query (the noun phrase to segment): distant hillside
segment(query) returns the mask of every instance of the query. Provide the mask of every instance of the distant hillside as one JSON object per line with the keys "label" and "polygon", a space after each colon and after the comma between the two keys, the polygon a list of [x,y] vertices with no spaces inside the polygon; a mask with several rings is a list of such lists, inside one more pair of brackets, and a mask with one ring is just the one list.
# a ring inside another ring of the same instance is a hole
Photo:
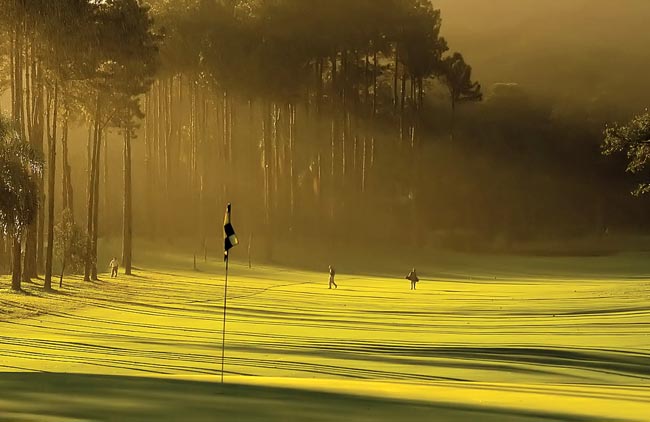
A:
{"label": "distant hillside", "polygon": [[474,67],[477,76],[485,86],[498,82],[517,82],[534,91],[581,103],[599,102],[631,110],[637,110],[650,105],[650,0],[644,0],[556,0],[545,2],[535,0],[434,0],[434,4],[441,9],[443,18],[443,34],[448,40],[452,49],[461,51]]}

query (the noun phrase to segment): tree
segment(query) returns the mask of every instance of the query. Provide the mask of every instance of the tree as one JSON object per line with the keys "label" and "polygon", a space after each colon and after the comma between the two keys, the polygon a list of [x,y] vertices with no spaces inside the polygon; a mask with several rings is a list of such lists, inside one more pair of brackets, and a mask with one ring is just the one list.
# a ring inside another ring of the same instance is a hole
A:
{"label": "tree", "polygon": [[450,136],[453,141],[454,133],[456,106],[460,103],[482,100],[481,86],[478,82],[472,81],[472,68],[464,60],[463,55],[457,52],[451,56],[446,57],[443,61],[442,79],[449,92],[449,96],[451,105],[451,113]]}
{"label": "tree", "polygon": [[0,116],[0,226],[5,234],[10,235],[13,239],[12,290],[21,291],[21,241],[26,227],[34,221],[38,207],[39,196],[36,178],[42,172],[42,162],[32,147],[23,141],[7,119]]}
{"label": "tree", "polygon": [[86,242],[84,232],[74,222],[70,209],[65,209],[61,215],[61,219],[55,227],[55,235],[56,255],[61,261],[61,268],[59,284],[60,289],[63,284],[63,278],[67,268],[71,269],[73,273],[78,273],[83,272],[87,252],[85,246]]}
{"label": "tree", "polygon": [[[638,174],[648,169],[648,165],[650,162],[650,113],[647,109],[645,112],[634,117],[625,125],[614,124],[613,126],[606,127],[604,134],[605,138],[602,144],[602,154],[609,155],[619,152],[625,152],[628,159],[627,171],[634,174]],[[632,193],[637,196],[645,194],[650,192],[650,181],[646,181],[638,184],[637,188]]]}

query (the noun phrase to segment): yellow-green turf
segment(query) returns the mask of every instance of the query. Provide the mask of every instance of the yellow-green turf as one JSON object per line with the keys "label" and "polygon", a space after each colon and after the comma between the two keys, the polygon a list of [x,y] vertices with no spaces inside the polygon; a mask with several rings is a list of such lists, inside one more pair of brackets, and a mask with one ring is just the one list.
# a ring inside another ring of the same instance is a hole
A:
{"label": "yellow-green turf", "polygon": [[[67,278],[58,293],[44,293],[39,284],[26,284],[24,294],[9,293],[9,277],[0,278],[0,415],[0,421],[161,420],[314,421],[551,421],[650,420],[650,282],[645,278],[648,256],[642,254],[595,258],[481,257],[449,254],[436,256],[419,269],[421,280],[416,291],[410,291],[405,268],[397,268],[392,276],[364,275],[349,263],[338,266],[338,290],[327,289],[327,273],[230,263],[225,364],[226,384],[219,384],[223,293],[223,266],[220,262],[200,263],[200,271],[191,271],[191,259],[174,255],[142,254],[144,265],[131,276],[86,283],[78,278]],[[386,273],[387,262],[380,262],[376,274]]]}

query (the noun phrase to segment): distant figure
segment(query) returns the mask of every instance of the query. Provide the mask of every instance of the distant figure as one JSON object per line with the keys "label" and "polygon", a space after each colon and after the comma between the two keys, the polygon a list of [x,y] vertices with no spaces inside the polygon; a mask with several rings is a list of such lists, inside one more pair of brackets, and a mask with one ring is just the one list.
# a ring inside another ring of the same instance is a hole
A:
{"label": "distant figure", "polygon": [[111,261],[109,265],[111,269],[111,278],[117,278],[118,273],[118,269],[119,265],[116,257],[114,257]]}
{"label": "distant figure", "polygon": [[411,281],[410,288],[411,290],[415,290],[416,288],[416,284],[419,280],[419,278],[417,276],[415,268],[413,268],[405,278]]}
{"label": "distant figure", "polygon": [[335,276],[335,270],[330,264],[329,269],[329,289],[331,289],[333,284],[335,289],[338,287],[334,280]]}

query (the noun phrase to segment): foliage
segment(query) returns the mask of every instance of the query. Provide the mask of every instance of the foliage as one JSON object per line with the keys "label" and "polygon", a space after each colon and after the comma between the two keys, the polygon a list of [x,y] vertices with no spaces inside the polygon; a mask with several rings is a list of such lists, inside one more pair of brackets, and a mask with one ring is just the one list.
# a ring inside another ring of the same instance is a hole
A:
{"label": "foliage", "polygon": [[62,262],[63,271],[68,270],[72,273],[77,274],[83,273],[84,267],[84,263],[87,257],[86,242],[87,240],[84,231],[74,223],[70,210],[66,209],[61,214],[59,221],[54,228],[55,232],[55,243],[56,255]]}
{"label": "foliage", "polygon": [[[636,116],[624,125],[616,124],[606,127],[602,147],[603,154],[608,155],[618,152],[626,152],[628,160],[627,171],[636,174],[641,173],[648,169],[648,165],[650,162],[650,113],[647,109],[644,113]],[[636,195],[642,195],[650,192],[650,182],[640,182],[633,194]]]}
{"label": "foliage", "polygon": [[409,4],[402,19],[404,23],[400,25],[397,38],[403,49],[401,60],[408,70],[411,76],[418,78],[425,78],[442,75],[444,72],[442,56],[448,49],[446,40],[439,35],[442,23],[440,11],[432,8],[429,2],[408,2]]}
{"label": "foliage", "polygon": [[461,102],[476,101],[482,99],[481,87],[479,83],[471,80],[472,68],[464,60],[462,54],[458,53],[454,53],[453,55],[445,58],[443,62],[443,79],[446,86],[449,91],[450,97],[453,105]]}
{"label": "foliage", "polygon": [[367,69],[359,65],[364,55],[376,52],[388,59],[396,48],[402,50],[400,60],[409,76],[419,80],[439,75],[442,70],[442,55],[447,49],[447,42],[440,36],[441,20],[440,13],[428,1],[416,0],[345,1],[289,0],[266,2],[210,2],[185,0],[181,2],[157,1],[153,7],[160,30],[165,36],[161,52],[163,63],[162,76],[178,72],[208,80],[219,90],[235,90],[246,98],[258,98],[280,100],[305,98],[305,89],[314,88],[313,66],[318,62],[339,59],[346,67],[343,79],[335,84],[336,70],[329,68],[331,89],[366,90],[368,72],[380,74],[386,69],[379,63],[367,63]]}
{"label": "foliage", "polygon": [[39,201],[38,190],[35,177],[41,173],[43,164],[41,159],[31,146],[21,140],[17,133],[12,127],[12,123],[0,115],[0,226],[4,233],[19,233],[35,219]]}

